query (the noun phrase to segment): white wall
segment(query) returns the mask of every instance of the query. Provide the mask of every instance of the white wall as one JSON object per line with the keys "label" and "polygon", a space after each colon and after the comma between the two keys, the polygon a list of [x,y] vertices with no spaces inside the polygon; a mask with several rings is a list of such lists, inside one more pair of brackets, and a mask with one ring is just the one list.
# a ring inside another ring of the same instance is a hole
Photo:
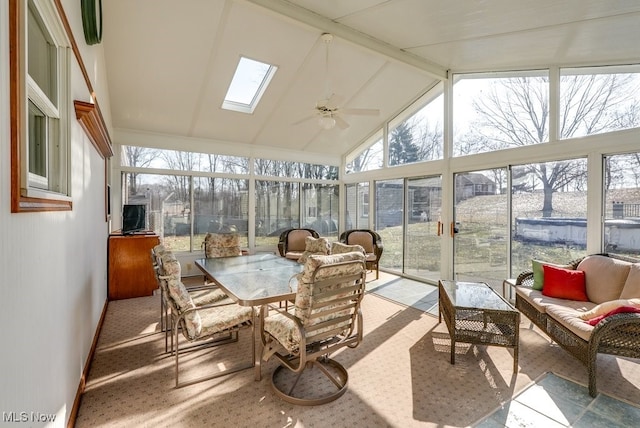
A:
{"label": "white wall", "polygon": [[[108,231],[104,206],[104,161],[90,142],[72,113],[71,150],[73,211],[10,214],[10,155],[8,39],[8,2],[3,0],[0,4],[0,142],[0,320],[1,355],[0,360],[0,426],[8,424],[6,417],[11,411],[28,418],[27,426],[44,426],[33,422],[31,412],[57,415],[53,426],[66,426],[100,316],[106,301],[106,242]],[[80,47],[92,79],[96,79],[95,89],[107,92],[100,45],[89,47],[85,45],[80,19],[80,2],[76,0],[62,0],[76,40]],[[75,58],[72,62],[72,98],[89,102],[90,95]],[[101,110],[108,111],[108,99],[100,101]]]}

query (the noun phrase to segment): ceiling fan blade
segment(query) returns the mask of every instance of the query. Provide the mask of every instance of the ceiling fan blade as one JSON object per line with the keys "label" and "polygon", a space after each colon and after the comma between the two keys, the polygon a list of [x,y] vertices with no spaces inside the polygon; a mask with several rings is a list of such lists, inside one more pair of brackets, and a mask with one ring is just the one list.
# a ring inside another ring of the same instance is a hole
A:
{"label": "ceiling fan blade", "polygon": [[345,129],[349,128],[350,125],[343,119],[339,116],[333,116],[334,120],[336,121],[336,125],[341,129]]}
{"label": "ceiling fan blade", "polygon": [[339,109],[341,114],[362,115],[376,116],[380,114],[380,111],[377,109],[372,109],[352,108],[347,108],[343,109]]}
{"label": "ceiling fan blade", "polygon": [[292,125],[297,125],[310,120],[316,118],[317,115],[311,115],[306,117],[305,117],[297,121],[292,123]]}
{"label": "ceiling fan blade", "polygon": [[325,106],[329,107],[334,108],[338,107],[342,102],[343,101],[343,97],[337,94],[333,93],[326,101]]}

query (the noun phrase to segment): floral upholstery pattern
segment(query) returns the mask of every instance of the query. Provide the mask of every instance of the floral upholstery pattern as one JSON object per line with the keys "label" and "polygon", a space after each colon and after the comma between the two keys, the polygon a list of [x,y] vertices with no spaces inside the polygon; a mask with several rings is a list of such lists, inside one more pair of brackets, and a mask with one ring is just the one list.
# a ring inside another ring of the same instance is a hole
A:
{"label": "floral upholstery pattern", "polygon": [[[288,352],[293,353],[298,350],[302,337],[294,319],[281,313],[274,313],[263,320],[263,329],[276,339]],[[268,358],[269,350],[266,351],[263,357],[266,361]],[[293,311],[292,307],[289,314]]]}
{"label": "floral upholstery pattern", "polygon": [[366,255],[365,249],[360,245],[354,244],[356,245],[350,245],[339,242],[333,242],[331,245],[331,249],[330,254],[341,254],[356,251],[361,252]]}
{"label": "floral upholstery pattern", "polygon": [[239,241],[239,237],[237,233],[207,233],[203,242],[206,258],[237,256],[242,255]]}
{"label": "floral upholstery pattern", "polygon": [[153,250],[153,254],[157,257],[161,257],[160,256],[168,251],[164,245],[160,243],[153,247],[152,252]]}
{"label": "floral upholstery pattern", "polygon": [[[322,322],[350,313],[351,308],[321,316],[313,316],[313,305],[327,300],[314,299],[314,282],[345,275],[362,274],[364,270],[363,264],[356,263],[345,265],[331,266],[338,263],[350,261],[366,261],[363,252],[359,250],[335,255],[310,255],[307,259],[302,273],[298,275],[298,286],[294,308],[290,309],[288,314],[276,313],[265,318],[263,322],[263,330],[268,333],[289,352],[297,352],[302,338],[300,329],[308,329]],[[336,328],[336,325],[325,328],[313,329],[313,336]],[[334,289],[351,286],[352,282],[332,284],[329,289]],[[274,351],[270,345],[265,351],[264,357],[268,358],[269,353]],[[339,298],[348,294],[348,293],[332,295],[331,299]],[[346,329],[350,326],[350,320],[345,320],[342,324]],[[324,310],[335,307],[335,305],[324,306]],[[317,268],[330,265],[320,270],[316,273]],[[311,278],[316,272],[315,279]]]}
{"label": "floral upholstery pattern", "polygon": [[177,259],[173,255],[169,256],[165,255],[162,259],[162,269],[164,276],[168,276],[177,279],[181,279],[181,266]]}
{"label": "floral upholstery pattern", "polygon": [[305,250],[297,261],[301,264],[305,263],[309,255],[315,254],[320,255],[325,255],[330,254],[331,249],[331,245],[327,238],[315,238],[311,236],[307,236],[305,239]]}
{"label": "floral upholstery pattern", "polygon": [[[191,296],[182,282],[173,278],[168,280],[168,288],[169,294],[179,312],[184,314],[184,327],[183,332],[186,338],[190,340],[194,340],[200,337],[208,336],[243,323],[252,320],[254,311],[251,307],[245,307],[232,303],[211,307],[201,308],[195,304]],[[223,298],[227,297],[223,293]]]}
{"label": "floral upholstery pattern", "polygon": [[[314,290],[313,285],[313,275],[317,269],[322,266],[357,260],[364,261],[365,259],[364,255],[359,252],[343,253],[345,254],[323,256],[313,255],[309,257],[302,273],[300,277],[295,302],[295,316],[300,319],[305,326],[312,321],[312,307]],[[320,270],[315,277],[315,281],[319,281],[325,279],[338,276],[358,274],[361,270],[361,265],[355,264],[348,265],[340,265],[325,269]],[[313,319],[313,323],[318,323],[326,319],[321,317]],[[338,288],[346,284],[338,284],[333,287]]]}
{"label": "floral upholstery pattern", "polygon": [[195,306],[201,306],[221,302],[226,299],[230,302],[232,301],[225,292],[218,288],[205,288],[207,289],[192,290],[188,290],[189,293]]}
{"label": "floral upholstery pattern", "polygon": [[197,336],[187,337],[192,341],[194,338],[207,336],[215,334],[244,323],[248,323],[252,322],[254,313],[253,308],[232,304],[206,308],[197,310],[201,322],[201,326]]}
{"label": "floral upholstery pattern", "polygon": [[196,307],[190,295],[181,280],[171,277],[167,282],[168,293],[170,297],[175,304],[176,309],[181,313],[186,312],[184,319],[187,332],[189,337],[197,337],[200,333],[202,327],[202,323],[198,311],[188,311],[191,309],[195,309]]}

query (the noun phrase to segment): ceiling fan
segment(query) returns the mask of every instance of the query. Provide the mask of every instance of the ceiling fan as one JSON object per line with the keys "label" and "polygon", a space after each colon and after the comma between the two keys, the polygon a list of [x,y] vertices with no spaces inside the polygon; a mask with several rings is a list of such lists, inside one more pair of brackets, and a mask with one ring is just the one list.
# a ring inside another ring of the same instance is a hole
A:
{"label": "ceiling fan", "polygon": [[333,39],[333,35],[329,33],[324,33],[320,36],[325,43],[326,50],[325,55],[326,76],[325,85],[325,98],[316,102],[314,115],[313,114],[293,123],[296,125],[316,118],[320,126],[324,129],[331,129],[336,125],[343,130],[351,126],[340,116],[345,115],[367,115],[374,116],[379,115],[379,109],[347,108],[341,108],[342,97],[329,91],[329,46]]}

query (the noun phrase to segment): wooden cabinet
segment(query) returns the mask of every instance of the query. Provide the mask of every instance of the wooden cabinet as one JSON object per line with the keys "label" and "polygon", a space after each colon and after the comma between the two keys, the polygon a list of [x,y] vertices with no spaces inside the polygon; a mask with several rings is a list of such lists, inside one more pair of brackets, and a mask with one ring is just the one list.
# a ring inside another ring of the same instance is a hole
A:
{"label": "wooden cabinet", "polygon": [[151,249],[160,242],[158,236],[152,233],[127,235],[117,234],[109,235],[108,244],[108,300],[114,300],[146,296],[150,296],[158,286],[151,260]]}

